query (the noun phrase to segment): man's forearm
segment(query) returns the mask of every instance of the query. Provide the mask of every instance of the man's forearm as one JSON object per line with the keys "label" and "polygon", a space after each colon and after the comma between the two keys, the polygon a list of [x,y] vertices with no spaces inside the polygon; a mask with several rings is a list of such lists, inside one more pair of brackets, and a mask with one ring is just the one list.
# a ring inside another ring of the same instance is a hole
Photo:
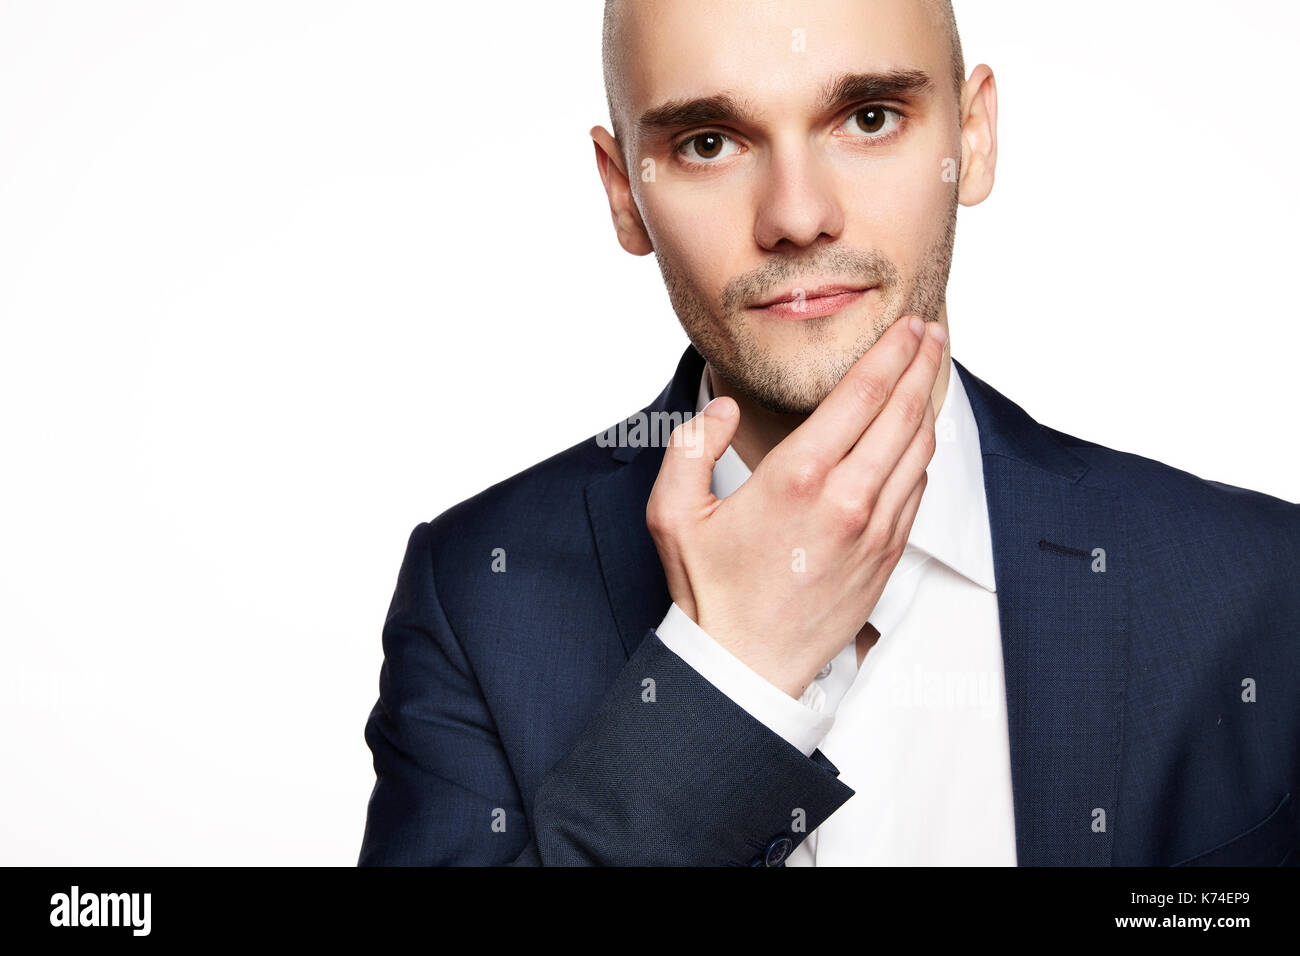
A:
{"label": "man's forearm", "polygon": [[747,865],[779,861],[853,794],[819,751],[809,758],[743,710],[668,649],[651,630],[622,671],[572,749],[545,778],[535,798],[533,845],[515,862],[546,865]]}

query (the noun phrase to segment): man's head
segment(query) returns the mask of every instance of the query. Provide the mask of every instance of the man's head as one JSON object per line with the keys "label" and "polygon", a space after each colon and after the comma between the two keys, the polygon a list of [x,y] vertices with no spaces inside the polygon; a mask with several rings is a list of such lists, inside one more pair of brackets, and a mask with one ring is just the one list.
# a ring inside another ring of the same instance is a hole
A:
{"label": "man's head", "polygon": [[[616,138],[598,126],[592,132],[619,240],[629,252],[656,255],[674,308],[692,342],[730,387],[772,412],[807,414],[894,321],[911,312],[946,323],[945,292],[953,244],[957,205],[981,202],[991,188],[996,154],[996,95],[990,70],[981,65],[966,82],[957,32],[949,0],[607,0],[604,37],[605,81]],[[818,293],[846,289],[833,299]]]}

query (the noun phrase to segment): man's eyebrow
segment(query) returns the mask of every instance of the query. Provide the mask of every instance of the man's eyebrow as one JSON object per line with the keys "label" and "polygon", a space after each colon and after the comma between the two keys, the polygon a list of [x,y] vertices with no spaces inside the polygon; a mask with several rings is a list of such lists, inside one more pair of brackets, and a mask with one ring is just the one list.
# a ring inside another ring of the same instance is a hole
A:
{"label": "man's eyebrow", "polygon": [[637,123],[638,128],[644,136],[690,126],[727,123],[735,123],[745,118],[746,109],[742,102],[728,92],[722,92],[701,98],[673,100],[648,110],[642,114]]}
{"label": "man's eyebrow", "polygon": [[[934,87],[929,74],[919,70],[896,70],[884,72],[844,73],[833,78],[823,86],[820,103],[823,112],[829,112],[850,103],[875,99],[895,99],[924,94]],[[669,101],[644,112],[636,123],[639,130],[645,136],[676,129],[713,124],[738,124],[748,118],[748,111],[745,103],[729,92],[720,92],[709,96]]]}
{"label": "man's eyebrow", "polygon": [[933,83],[928,74],[919,70],[894,70],[884,72],[844,73],[835,77],[824,86],[821,97],[822,110],[830,112],[849,103],[878,99],[898,99],[923,95],[933,89]]}

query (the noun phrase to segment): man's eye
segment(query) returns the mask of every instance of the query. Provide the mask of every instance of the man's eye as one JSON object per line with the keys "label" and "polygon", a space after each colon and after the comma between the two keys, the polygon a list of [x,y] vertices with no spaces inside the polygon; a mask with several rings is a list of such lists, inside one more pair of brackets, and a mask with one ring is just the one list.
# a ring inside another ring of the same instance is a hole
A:
{"label": "man's eye", "polygon": [[689,161],[709,163],[734,153],[738,147],[736,143],[725,135],[714,132],[696,134],[679,145],[676,149]]}
{"label": "man's eye", "polygon": [[873,105],[859,109],[845,121],[844,127],[850,136],[865,138],[878,138],[891,132],[896,128],[902,117],[898,111],[877,105]]}

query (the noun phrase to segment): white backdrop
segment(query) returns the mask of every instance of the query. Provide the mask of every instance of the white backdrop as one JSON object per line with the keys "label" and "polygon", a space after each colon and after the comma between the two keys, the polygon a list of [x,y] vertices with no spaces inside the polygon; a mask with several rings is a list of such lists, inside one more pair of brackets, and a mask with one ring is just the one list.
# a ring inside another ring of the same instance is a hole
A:
{"label": "white backdrop", "polygon": [[[649,401],[666,382],[685,343],[652,258],[630,258],[615,244],[586,129],[608,123],[599,64],[600,0],[558,3],[304,2],[8,2],[0,3],[0,749],[0,862],[40,864],[354,864],[373,777],[361,730],[377,693],[381,627],[409,530],[463,498],[603,428]],[[957,2],[968,67],[987,61],[1000,82],[999,183],[986,205],[961,212],[949,300],[954,356],[1041,421],[1069,433],[1293,501],[1300,499],[1295,395],[1298,126],[1292,114],[1300,5],[1287,2]]]}

